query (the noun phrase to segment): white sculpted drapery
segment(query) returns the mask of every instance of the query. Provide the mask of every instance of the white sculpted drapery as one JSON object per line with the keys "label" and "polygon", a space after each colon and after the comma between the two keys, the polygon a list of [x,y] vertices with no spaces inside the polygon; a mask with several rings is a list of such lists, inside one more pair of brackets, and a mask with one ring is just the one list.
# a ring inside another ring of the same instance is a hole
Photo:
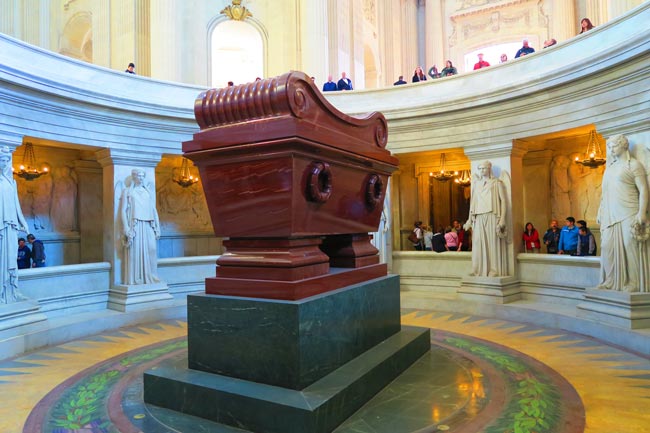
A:
{"label": "white sculpted drapery", "polygon": [[124,246],[124,264],[123,285],[136,285],[158,283],[160,281],[157,275],[157,247],[156,242],[160,235],[160,228],[158,215],[155,204],[155,191],[144,185],[145,172],[141,170],[132,170],[131,183],[124,191],[121,198],[121,210]]}
{"label": "white sculpted drapery", "polygon": [[648,246],[648,223],[647,219],[648,197],[648,183],[645,170],[642,164],[630,156],[628,149],[629,145],[625,135],[616,135],[607,140],[608,160],[602,183],[602,194],[598,217],[601,229],[601,269],[599,289],[605,289],[630,292],[650,291],[649,283],[650,265]]}
{"label": "white sculpted drapery", "polygon": [[17,260],[18,230],[27,231],[27,223],[22,213],[18,199],[16,183],[13,178],[11,167],[11,152],[5,147],[0,150],[0,224],[0,279],[0,304],[5,304],[25,299],[18,293]]}
{"label": "white sculpted drapery", "polygon": [[499,179],[493,177],[491,163],[485,160],[478,166],[479,178],[473,183],[472,188],[469,219],[466,228],[472,227],[472,276],[500,277],[508,275],[507,250],[507,235],[506,231],[507,219],[507,192],[504,183]]}

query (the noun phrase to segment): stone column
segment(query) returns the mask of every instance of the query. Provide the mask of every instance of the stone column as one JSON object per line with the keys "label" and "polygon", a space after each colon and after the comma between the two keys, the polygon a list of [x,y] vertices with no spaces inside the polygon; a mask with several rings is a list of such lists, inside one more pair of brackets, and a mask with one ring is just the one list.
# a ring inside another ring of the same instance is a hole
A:
{"label": "stone column", "polygon": [[506,185],[508,191],[506,228],[508,235],[505,259],[507,263],[508,275],[492,277],[486,276],[468,276],[463,278],[458,293],[461,298],[475,301],[491,303],[508,303],[521,298],[518,277],[516,270],[516,256],[518,251],[520,227],[524,218],[523,203],[523,157],[527,150],[524,144],[519,142],[509,143],[484,144],[477,146],[465,147],[464,152],[471,162],[472,176],[476,176],[478,166],[488,159],[492,164],[492,173],[494,177],[501,179]]}
{"label": "stone column", "polygon": [[176,22],[178,1],[174,0],[157,0],[151,2],[150,17],[150,24],[151,28],[150,37],[151,48],[150,52],[151,68],[150,73],[152,78],[171,81],[180,81],[180,62],[178,54],[179,50],[178,42],[179,38]]}
{"label": "stone column", "polygon": [[327,2],[315,2],[308,0],[299,0],[300,21],[299,19],[300,32],[301,56],[300,61],[301,65],[300,69],[309,75],[315,77],[317,83],[322,83],[326,81],[328,73],[329,54],[328,27],[330,14]]}
{"label": "stone column", "polygon": [[426,47],[426,64],[427,70],[435,64],[440,72],[445,66],[445,55],[444,51],[445,31],[443,15],[443,8],[441,0],[427,0],[426,4],[425,15],[426,19],[425,21],[426,39],[425,43]]}
{"label": "stone column", "polygon": [[575,3],[572,1],[567,2],[553,2],[550,23],[550,31],[549,38],[553,38],[560,42],[573,37],[579,32],[579,19],[576,15]]}
{"label": "stone column", "polygon": [[145,182],[155,185],[155,168],[161,159],[161,154],[135,154],[131,151],[110,149],[102,149],[96,153],[98,161],[102,168],[103,174],[103,254],[104,260],[112,264],[111,287],[109,294],[108,308],[120,311],[129,311],[163,307],[170,304],[173,299],[166,283],[162,282],[153,284],[129,285],[124,284],[123,273],[123,256],[122,229],[119,212],[120,208],[120,198],[133,169],[136,168],[144,170],[146,175]]}
{"label": "stone column", "polygon": [[[401,30],[403,51],[402,56],[402,62],[404,71],[405,80],[409,82],[414,70],[418,65],[417,49],[418,45],[417,24],[417,0],[406,0],[403,4],[401,11]],[[424,69],[426,65],[421,65]]]}

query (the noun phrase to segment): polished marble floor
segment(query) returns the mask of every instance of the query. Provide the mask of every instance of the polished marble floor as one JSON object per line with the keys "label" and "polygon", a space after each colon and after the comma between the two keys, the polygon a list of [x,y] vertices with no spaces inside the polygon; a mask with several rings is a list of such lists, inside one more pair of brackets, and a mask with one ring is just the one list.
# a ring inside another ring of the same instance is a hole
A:
{"label": "polished marble floor", "polygon": [[[482,431],[489,433],[521,431],[536,432],[594,432],[639,433],[650,432],[650,359],[580,335],[518,323],[459,314],[403,309],[403,324],[432,328],[432,350],[337,429],[337,433],[418,433],[444,431],[465,433]],[[5,433],[123,433],[196,432],[219,433],[242,432],[144,405],[141,398],[141,372],[165,358],[181,356],[186,346],[186,322],[168,321],[118,330],[47,348],[0,363],[0,432]]]}

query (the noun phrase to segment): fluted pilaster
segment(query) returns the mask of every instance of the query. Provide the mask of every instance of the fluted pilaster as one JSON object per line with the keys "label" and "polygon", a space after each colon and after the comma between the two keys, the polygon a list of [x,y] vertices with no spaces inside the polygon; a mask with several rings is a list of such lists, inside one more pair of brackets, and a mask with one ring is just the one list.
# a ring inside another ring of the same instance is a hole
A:
{"label": "fluted pilaster", "polygon": [[136,61],[140,75],[151,76],[151,38],[150,15],[150,0],[135,0],[135,43]]}
{"label": "fluted pilaster", "polygon": [[177,0],[157,0],[150,3],[150,42],[151,50],[150,55],[151,65],[150,74],[153,78],[172,81],[180,81],[180,63],[178,55],[180,48],[177,43],[180,39],[178,32],[178,27],[175,19],[177,15]]}
{"label": "fluted pilaster", "polygon": [[379,0],[377,4],[378,10],[378,22],[377,26],[378,34],[385,36],[379,39],[379,47],[383,74],[382,81],[383,85],[389,85],[396,81],[398,76],[403,74],[400,67],[401,51],[400,40],[394,36],[400,33],[399,21],[395,20],[392,9],[392,2],[389,0]]}
{"label": "fluted pilaster", "polygon": [[608,14],[607,7],[608,0],[586,0],[586,12],[587,16],[595,26],[601,25],[609,20]]}
{"label": "fluted pilaster", "polygon": [[[110,39],[111,35],[110,30],[111,23],[110,18],[110,0],[95,0],[93,3],[92,24],[93,40],[93,63],[99,65],[107,67],[111,67]],[[126,64],[122,67],[126,68]]]}
{"label": "fluted pilaster", "polygon": [[339,45],[339,36],[338,5],[340,0],[328,0],[327,2],[328,14],[327,12],[328,32],[329,36],[328,41],[328,48],[329,68],[328,73],[335,77],[337,77],[339,73],[339,61],[338,57]]}
{"label": "fluted pilaster", "polygon": [[22,5],[22,18],[21,22],[22,34],[22,40],[33,45],[39,45],[40,41],[41,17],[44,15],[49,16],[47,8],[44,10],[40,8],[41,4],[41,0],[23,0]]}
{"label": "fluted pilaster", "polygon": [[351,1],[349,9],[350,23],[350,32],[351,36],[350,45],[350,73],[355,89],[361,89],[365,88],[365,77],[364,56],[365,52],[364,47],[364,15],[363,6],[361,1]]}
{"label": "fluted pilaster", "polygon": [[410,77],[417,64],[418,59],[417,56],[418,38],[417,31],[417,0],[402,0],[401,17],[401,22],[403,42],[403,51],[402,55],[403,59],[403,64],[406,72],[404,73],[405,77]]}
{"label": "fluted pilaster", "polygon": [[550,23],[550,38],[554,38],[558,41],[562,41],[575,36],[579,31],[579,19],[576,15],[575,3],[572,1],[568,2],[555,2],[552,6],[552,13]]}
{"label": "fluted pilaster", "polygon": [[608,0],[607,4],[608,14],[610,20],[622,15],[632,9],[641,4],[645,0]]}
{"label": "fluted pilaster", "polygon": [[17,15],[20,10],[20,0],[6,0],[2,2],[2,11],[0,14],[0,32],[16,38],[21,38],[20,23],[17,19]]}
{"label": "fluted pilaster", "polygon": [[129,62],[136,62],[136,73],[140,73],[139,69],[139,65],[136,61],[134,28],[135,28],[134,18],[135,0],[110,0],[110,59],[111,67],[115,69],[122,70],[126,69]]}
{"label": "fluted pilaster", "polygon": [[426,38],[425,42],[426,48],[426,61],[427,69],[436,64],[439,71],[444,68],[445,56],[444,47],[445,35],[445,31],[443,13],[443,6],[441,0],[427,0],[425,12],[425,28]]}

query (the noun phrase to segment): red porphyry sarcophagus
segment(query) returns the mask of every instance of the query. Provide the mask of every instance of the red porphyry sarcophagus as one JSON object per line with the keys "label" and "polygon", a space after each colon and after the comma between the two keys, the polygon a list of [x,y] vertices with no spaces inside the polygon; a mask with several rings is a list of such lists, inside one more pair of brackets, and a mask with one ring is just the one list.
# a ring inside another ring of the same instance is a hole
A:
{"label": "red porphyry sarcophagus", "polygon": [[325,99],[306,74],[294,71],[281,76],[221,89],[212,89],[200,94],[195,103],[195,117],[201,129],[190,141],[183,143],[184,153],[199,169],[215,233],[229,239],[223,242],[228,251],[219,258],[216,277],[206,279],[206,293],[280,299],[299,299],[386,275],[386,265],[381,264],[368,232],[377,231],[389,176],[397,167],[397,160],[385,148],[387,140],[387,122],[381,113],[373,113],[359,119],[340,112]]}

